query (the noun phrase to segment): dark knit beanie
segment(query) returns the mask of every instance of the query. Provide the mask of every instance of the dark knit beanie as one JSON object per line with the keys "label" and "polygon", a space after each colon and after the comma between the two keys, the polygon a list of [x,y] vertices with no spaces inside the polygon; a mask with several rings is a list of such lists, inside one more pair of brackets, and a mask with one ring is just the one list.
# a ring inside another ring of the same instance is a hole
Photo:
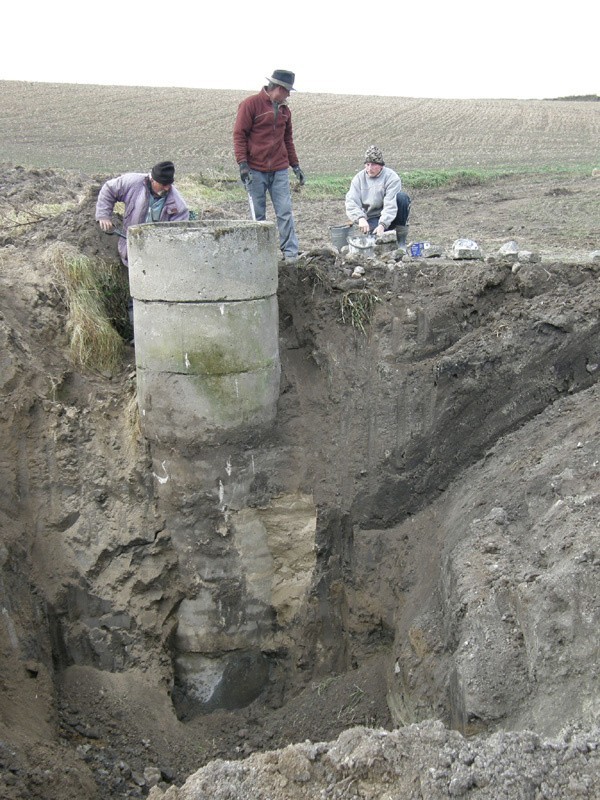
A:
{"label": "dark knit beanie", "polygon": [[151,171],[151,178],[161,185],[171,185],[174,181],[175,167],[173,161],[164,161],[156,164]]}
{"label": "dark knit beanie", "polygon": [[364,161],[375,164],[384,165],[384,162],[382,150],[378,147],[374,145],[372,145],[367,148]]}

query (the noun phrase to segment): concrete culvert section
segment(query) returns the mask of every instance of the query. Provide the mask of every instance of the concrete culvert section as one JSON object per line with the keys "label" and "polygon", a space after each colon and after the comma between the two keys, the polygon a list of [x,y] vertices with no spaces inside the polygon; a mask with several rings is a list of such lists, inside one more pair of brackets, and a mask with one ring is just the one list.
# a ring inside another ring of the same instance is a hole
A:
{"label": "concrete culvert section", "polygon": [[151,440],[166,442],[183,439],[209,438],[234,429],[264,425],[274,420],[279,392],[280,366],[278,345],[277,262],[276,232],[272,223],[239,221],[209,221],[135,226],[129,233],[130,280],[134,306],[134,320],[140,416],[145,434]]}
{"label": "concrete culvert section", "polygon": [[[238,221],[138,225],[129,235],[131,293],[134,299],[134,321],[138,403],[143,430],[167,480],[175,483],[178,491],[194,495],[202,485],[206,495],[219,486],[212,508],[195,508],[193,525],[179,520],[177,508],[167,515],[178,555],[189,566],[191,583],[201,583],[177,610],[177,632],[173,639],[174,707],[182,719],[217,708],[242,708],[261,694],[269,678],[269,662],[260,647],[270,647],[264,632],[272,627],[274,568],[267,533],[254,511],[243,508],[250,495],[249,484],[261,459],[258,450],[248,475],[218,447],[226,434],[234,430],[243,437],[272,422],[276,414],[280,377],[276,233],[273,224]],[[201,444],[202,464],[190,456],[172,452],[157,456],[162,446]],[[229,547],[218,544],[226,536]],[[246,546],[250,537],[256,548]],[[206,544],[198,548],[198,537]]]}

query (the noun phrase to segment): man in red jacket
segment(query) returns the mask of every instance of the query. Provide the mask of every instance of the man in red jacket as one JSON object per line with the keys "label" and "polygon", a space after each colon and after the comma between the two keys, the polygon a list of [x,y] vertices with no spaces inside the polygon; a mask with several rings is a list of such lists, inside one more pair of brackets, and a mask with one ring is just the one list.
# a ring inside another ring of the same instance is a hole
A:
{"label": "man in red jacket", "polygon": [[286,70],[275,70],[259,93],[246,98],[239,106],[233,133],[235,157],[240,169],[240,176],[252,199],[256,220],[266,220],[266,196],[269,192],[277,220],[281,250],[286,263],[295,263],[298,256],[298,244],[293,217],[288,169],[292,168],[301,186],[306,181],[300,167],[293,140],[291,112],[286,102],[293,88],[295,74]]}

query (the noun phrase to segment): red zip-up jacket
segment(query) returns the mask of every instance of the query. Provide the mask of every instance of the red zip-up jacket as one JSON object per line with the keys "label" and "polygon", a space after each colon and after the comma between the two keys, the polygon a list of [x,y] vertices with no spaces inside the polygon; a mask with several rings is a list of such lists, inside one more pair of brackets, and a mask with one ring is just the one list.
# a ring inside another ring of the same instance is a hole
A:
{"label": "red zip-up jacket", "polygon": [[244,161],[253,169],[263,172],[275,171],[297,166],[299,162],[293,141],[291,111],[287,105],[280,104],[275,116],[275,107],[264,86],[260,92],[245,99],[239,105],[233,134],[235,158],[238,164]]}

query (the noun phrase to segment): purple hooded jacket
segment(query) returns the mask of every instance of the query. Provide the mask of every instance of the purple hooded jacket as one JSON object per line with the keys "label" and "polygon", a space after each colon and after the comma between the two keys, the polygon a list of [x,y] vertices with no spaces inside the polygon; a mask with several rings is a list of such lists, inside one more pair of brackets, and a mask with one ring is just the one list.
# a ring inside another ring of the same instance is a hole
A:
{"label": "purple hooded jacket", "polygon": [[[123,231],[126,235],[129,226],[145,222],[149,204],[149,198],[150,190],[148,173],[127,173],[109,180],[102,187],[97,198],[95,220],[111,218],[116,202],[123,202],[125,206],[123,225]],[[161,222],[189,220],[189,211],[185,202],[175,187],[171,185],[160,218]],[[122,262],[127,266],[127,239],[119,236],[118,249]]]}

